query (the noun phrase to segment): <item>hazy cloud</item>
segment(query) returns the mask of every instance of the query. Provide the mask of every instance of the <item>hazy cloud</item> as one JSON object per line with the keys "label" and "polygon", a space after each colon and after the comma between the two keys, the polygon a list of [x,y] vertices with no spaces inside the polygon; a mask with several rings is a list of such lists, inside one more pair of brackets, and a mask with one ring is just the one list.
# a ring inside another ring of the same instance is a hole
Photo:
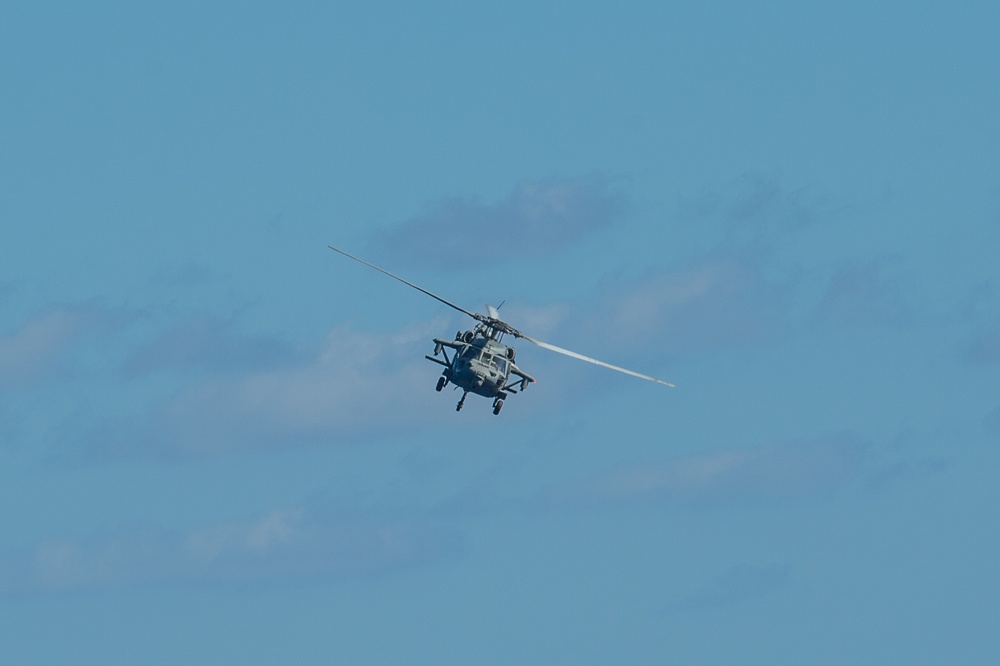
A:
{"label": "hazy cloud", "polygon": [[603,358],[610,355],[624,361],[623,350],[641,350],[644,358],[667,356],[671,354],[761,343],[788,332],[790,303],[796,285],[795,278],[777,279],[765,273],[762,256],[752,252],[708,256],[702,260],[649,275],[635,281],[615,283],[604,288],[597,308],[567,317],[555,343]]}
{"label": "hazy cloud", "polygon": [[142,424],[107,423],[90,433],[83,445],[90,456],[202,456],[234,451],[324,443],[366,432],[385,432],[426,422],[447,413],[431,407],[436,370],[422,357],[432,336],[441,332],[441,323],[437,321],[387,334],[364,333],[345,327],[333,329],[316,354],[278,367],[215,375],[187,386],[173,396],[157,403]]}
{"label": "hazy cloud", "polygon": [[655,502],[698,504],[777,500],[818,495],[832,490],[859,474],[865,446],[852,435],[837,435],[819,439],[793,442],[747,450],[731,450],[651,461],[622,468],[553,489],[544,494],[545,503],[555,507],[597,506]]}
{"label": "hazy cloud", "polygon": [[853,206],[828,194],[818,193],[806,187],[789,190],[782,185],[779,179],[758,173],[748,173],[731,182],[683,202],[680,211],[683,218],[701,220],[717,220],[725,226],[727,242],[752,243],[774,235],[801,229],[826,220],[851,214],[855,211]]}
{"label": "hazy cloud", "polygon": [[867,490],[874,492],[883,492],[896,483],[909,478],[918,478],[941,474],[951,469],[955,463],[955,456],[938,456],[931,458],[917,458],[896,460],[883,465],[875,470],[865,479],[864,486]]}
{"label": "hazy cloud", "polygon": [[[597,307],[585,314],[567,318],[566,326],[577,338],[564,339],[567,345],[574,343],[597,354],[626,347],[641,348],[646,356],[651,351],[660,355],[758,344],[791,334],[802,324],[795,309],[810,298],[806,278],[814,267],[803,266],[798,258],[781,259],[776,248],[788,234],[807,234],[809,226],[844,215],[850,207],[804,189],[789,192],[774,179],[752,174],[720,189],[682,204],[676,214],[685,224],[706,224],[724,231],[711,248],[698,257],[658,269],[636,279],[611,281],[605,285]],[[837,276],[829,298],[832,302],[859,279],[846,273]],[[842,296],[837,302],[842,305],[861,290],[856,288],[853,294]],[[861,295],[868,301],[876,296],[869,290]]]}
{"label": "hazy cloud", "polygon": [[791,285],[773,282],[766,278],[759,258],[753,255],[710,258],[701,264],[653,277],[637,285],[622,297],[611,301],[609,321],[615,330],[644,339],[657,338],[668,341],[669,345],[686,349],[745,344],[767,338],[780,330]]}
{"label": "hazy cloud", "polygon": [[787,586],[793,569],[792,564],[773,564],[764,566],[744,565],[736,566],[716,576],[706,585],[666,608],[664,613],[699,611],[725,607],[763,597]]}
{"label": "hazy cloud", "polygon": [[179,322],[150,342],[137,350],[129,357],[124,366],[127,373],[133,376],[145,374],[159,370],[196,370],[220,373],[229,373],[276,366],[289,363],[296,358],[296,354],[289,346],[275,338],[261,335],[249,336],[235,331],[233,323],[221,320],[217,317],[206,315]]}
{"label": "hazy cloud", "polygon": [[0,336],[0,389],[8,388],[37,378],[48,372],[60,361],[82,334],[99,326],[105,318],[104,314],[92,308],[78,307],[55,309],[27,320],[11,333]]}
{"label": "hazy cloud", "polygon": [[545,255],[571,244],[591,232],[611,225],[627,209],[622,195],[614,190],[609,179],[597,175],[569,179],[520,182],[504,200],[487,204],[476,198],[455,198],[438,201],[399,227],[381,233],[376,239],[376,252],[383,251],[396,263],[425,264],[437,267],[456,267],[495,266],[514,257]]}
{"label": "hazy cloud", "polygon": [[907,304],[905,291],[899,283],[887,276],[889,262],[885,257],[871,260],[850,262],[839,267],[831,277],[825,292],[818,306],[818,317],[821,323],[861,324],[866,325],[900,325],[910,323],[915,316]]}
{"label": "hazy cloud", "polygon": [[242,583],[377,573],[418,564],[455,547],[453,538],[426,525],[409,522],[339,520],[300,507],[274,511],[250,521],[236,521],[183,532],[174,532],[147,526],[132,526],[86,538],[49,538],[28,548],[0,555],[0,595],[165,583]]}

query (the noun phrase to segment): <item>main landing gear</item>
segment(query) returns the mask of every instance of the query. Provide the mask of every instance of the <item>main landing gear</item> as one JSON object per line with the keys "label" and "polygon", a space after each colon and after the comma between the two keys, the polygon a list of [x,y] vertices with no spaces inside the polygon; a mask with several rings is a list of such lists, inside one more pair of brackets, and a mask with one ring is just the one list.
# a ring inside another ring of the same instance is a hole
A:
{"label": "main landing gear", "polygon": [[[504,405],[504,397],[497,396],[493,402],[493,415],[499,415]],[[464,406],[465,401],[468,395],[468,391],[463,391],[462,397],[461,397],[456,406],[456,411],[461,411]],[[448,381],[443,375],[438,381],[436,389],[440,391],[447,385]]]}

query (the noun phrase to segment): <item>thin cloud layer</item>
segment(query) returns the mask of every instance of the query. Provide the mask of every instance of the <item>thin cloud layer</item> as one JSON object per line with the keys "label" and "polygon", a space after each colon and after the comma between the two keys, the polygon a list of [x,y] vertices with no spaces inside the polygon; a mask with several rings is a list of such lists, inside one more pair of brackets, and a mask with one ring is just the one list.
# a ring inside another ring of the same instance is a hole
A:
{"label": "thin cloud layer", "polygon": [[824,324],[837,323],[847,325],[904,325],[913,320],[914,315],[907,303],[905,290],[899,283],[886,276],[888,263],[886,259],[850,262],[839,267],[830,278],[827,288],[817,308],[818,320]]}
{"label": "thin cloud layer", "polygon": [[701,349],[758,342],[781,330],[791,285],[772,282],[765,277],[760,258],[750,254],[711,258],[699,264],[653,276],[633,286],[630,290],[609,299],[607,317],[610,329],[639,341],[663,339],[669,346],[680,349]]}
{"label": "thin cloud layer", "polygon": [[792,323],[789,318],[797,283],[794,277],[783,280],[768,276],[761,256],[752,252],[714,255],[683,266],[672,267],[630,282],[620,282],[605,287],[596,308],[563,308],[569,313],[554,333],[555,343],[602,359],[624,363],[637,354],[644,360],[661,360],[674,354],[706,351],[765,343],[789,333]]}
{"label": "thin cloud layer", "polygon": [[908,325],[920,315],[910,304],[918,299],[892,273],[892,258],[881,256],[871,261],[846,257],[832,264],[811,265],[799,255],[786,252],[789,245],[809,243],[815,234],[854,212],[850,205],[803,190],[787,192],[775,180],[750,175],[730,187],[681,206],[678,215],[685,223],[706,223],[723,231],[716,243],[698,257],[656,269],[637,279],[614,281],[606,284],[597,308],[571,319],[566,327],[578,333],[580,346],[601,353],[609,349],[642,348],[644,356],[706,351],[769,344],[777,340],[810,334],[816,325],[866,327]]}
{"label": "thin cloud layer", "polygon": [[265,367],[275,367],[295,360],[296,354],[289,346],[274,338],[261,335],[251,336],[241,334],[233,329],[232,323],[223,321],[213,316],[199,316],[179,322],[147,344],[135,351],[125,363],[125,370],[131,376],[138,376],[161,370],[191,370],[221,373],[230,373]]}
{"label": "thin cloud layer", "polygon": [[386,432],[424,422],[446,412],[426,408],[433,395],[435,373],[419,352],[428,351],[425,344],[440,328],[439,321],[387,334],[364,333],[348,328],[334,328],[315,355],[281,367],[220,373],[186,385],[178,393],[155,404],[141,426],[108,422],[90,434],[83,445],[88,455],[99,457],[144,456],[187,457],[335,442],[360,432]]}
{"label": "thin cloud layer", "polygon": [[748,173],[728,184],[684,201],[679,214],[685,219],[715,222],[724,227],[726,243],[753,243],[773,241],[777,236],[795,232],[817,224],[855,213],[855,207],[828,194],[815,192],[807,188],[789,190],[777,179],[758,173]]}
{"label": "thin cloud layer", "polygon": [[11,333],[0,336],[0,390],[16,387],[39,378],[53,369],[66,355],[84,333],[97,327],[104,319],[104,315],[92,308],[82,307],[69,307],[52,310],[27,320]]}
{"label": "thin cloud layer", "polygon": [[596,507],[650,503],[687,504],[711,504],[756,501],[769,501],[816,496],[833,490],[859,474],[865,447],[853,436],[839,435],[821,439],[795,442],[747,450],[731,450],[673,458],[629,466],[556,488],[544,494],[544,502],[555,508]]}
{"label": "thin cloud layer", "polygon": [[774,564],[765,566],[743,565],[736,566],[716,576],[707,584],[665,609],[666,614],[677,612],[694,612],[722,608],[759,599],[787,586],[793,569],[792,564]]}
{"label": "thin cloud layer", "polygon": [[375,249],[397,263],[422,264],[438,268],[445,266],[464,268],[505,263],[516,257],[546,255],[576,242],[589,233],[609,226],[620,217],[626,208],[623,196],[614,190],[609,179],[599,176],[589,176],[570,179],[520,182],[504,200],[486,204],[476,198],[451,198],[431,204],[423,213],[412,218],[398,228],[382,232],[376,239]]}
{"label": "thin cloud layer", "polygon": [[55,538],[43,540],[28,548],[0,555],[0,595],[93,589],[151,584],[200,583],[245,583],[294,580],[321,577],[371,575],[417,564],[440,556],[455,546],[451,537],[426,525],[409,522],[336,520],[300,507],[270,512],[251,521],[236,521],[183,532],[173,532],[146,526],[133,526],[86,538]]}

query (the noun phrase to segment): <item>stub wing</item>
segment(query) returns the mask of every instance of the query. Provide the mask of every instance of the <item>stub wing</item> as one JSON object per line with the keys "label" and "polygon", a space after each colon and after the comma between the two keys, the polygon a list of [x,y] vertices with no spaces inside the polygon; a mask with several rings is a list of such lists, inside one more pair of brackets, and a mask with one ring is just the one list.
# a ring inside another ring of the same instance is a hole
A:
{"label": "stub wing", "polygon": [[452,348],[458,350],[467,345],[462,340],[446,340],[438,338],[434,338],[433,341],[436,345]]}
{"label": "stub wing", "polygon": [[[510,369],[510,374],[521,378],[520,381],[520,390],[524,391],[530,383],[534,383],[537,381],[512,363]],[[514,383],[513,382],[507,387],[511,390],[513,390]]]}
{"label": "stub wing", "polygon": [[521,378],[529,383],[535,383],[536,381],[533,377],[529,375],[516,366],[511,366],[511,374],[515,375]]}

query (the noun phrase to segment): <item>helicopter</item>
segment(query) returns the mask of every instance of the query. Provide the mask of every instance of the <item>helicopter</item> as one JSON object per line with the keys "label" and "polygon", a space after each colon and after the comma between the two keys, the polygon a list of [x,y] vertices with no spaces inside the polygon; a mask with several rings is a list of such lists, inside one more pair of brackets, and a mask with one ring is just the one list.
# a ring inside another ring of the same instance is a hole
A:
{"label": "helicopter", "polygon": [[493,399],[493,415],[499,415],[508,396],[524,390],[537,380],[515,365],[516,351],[514,347],[503,343],[504,335],[525,340],[545,349],[645,380],[674,388],[674,384],[577,353],[528,336],[501,319],[498,306],[486,305],[487,315],[469,311],[415,284],[333,246],[327,246],[332,250],[401,282],[470,317],[477,322],[473,328],[458,332],[453,340],[434,338],[434,355],[425,355],[425,358],[444,367],[436,385],[436,391],[440,392],[450,383],[464,391],[456,407],[456,411],[461,411],[469,393]]}

